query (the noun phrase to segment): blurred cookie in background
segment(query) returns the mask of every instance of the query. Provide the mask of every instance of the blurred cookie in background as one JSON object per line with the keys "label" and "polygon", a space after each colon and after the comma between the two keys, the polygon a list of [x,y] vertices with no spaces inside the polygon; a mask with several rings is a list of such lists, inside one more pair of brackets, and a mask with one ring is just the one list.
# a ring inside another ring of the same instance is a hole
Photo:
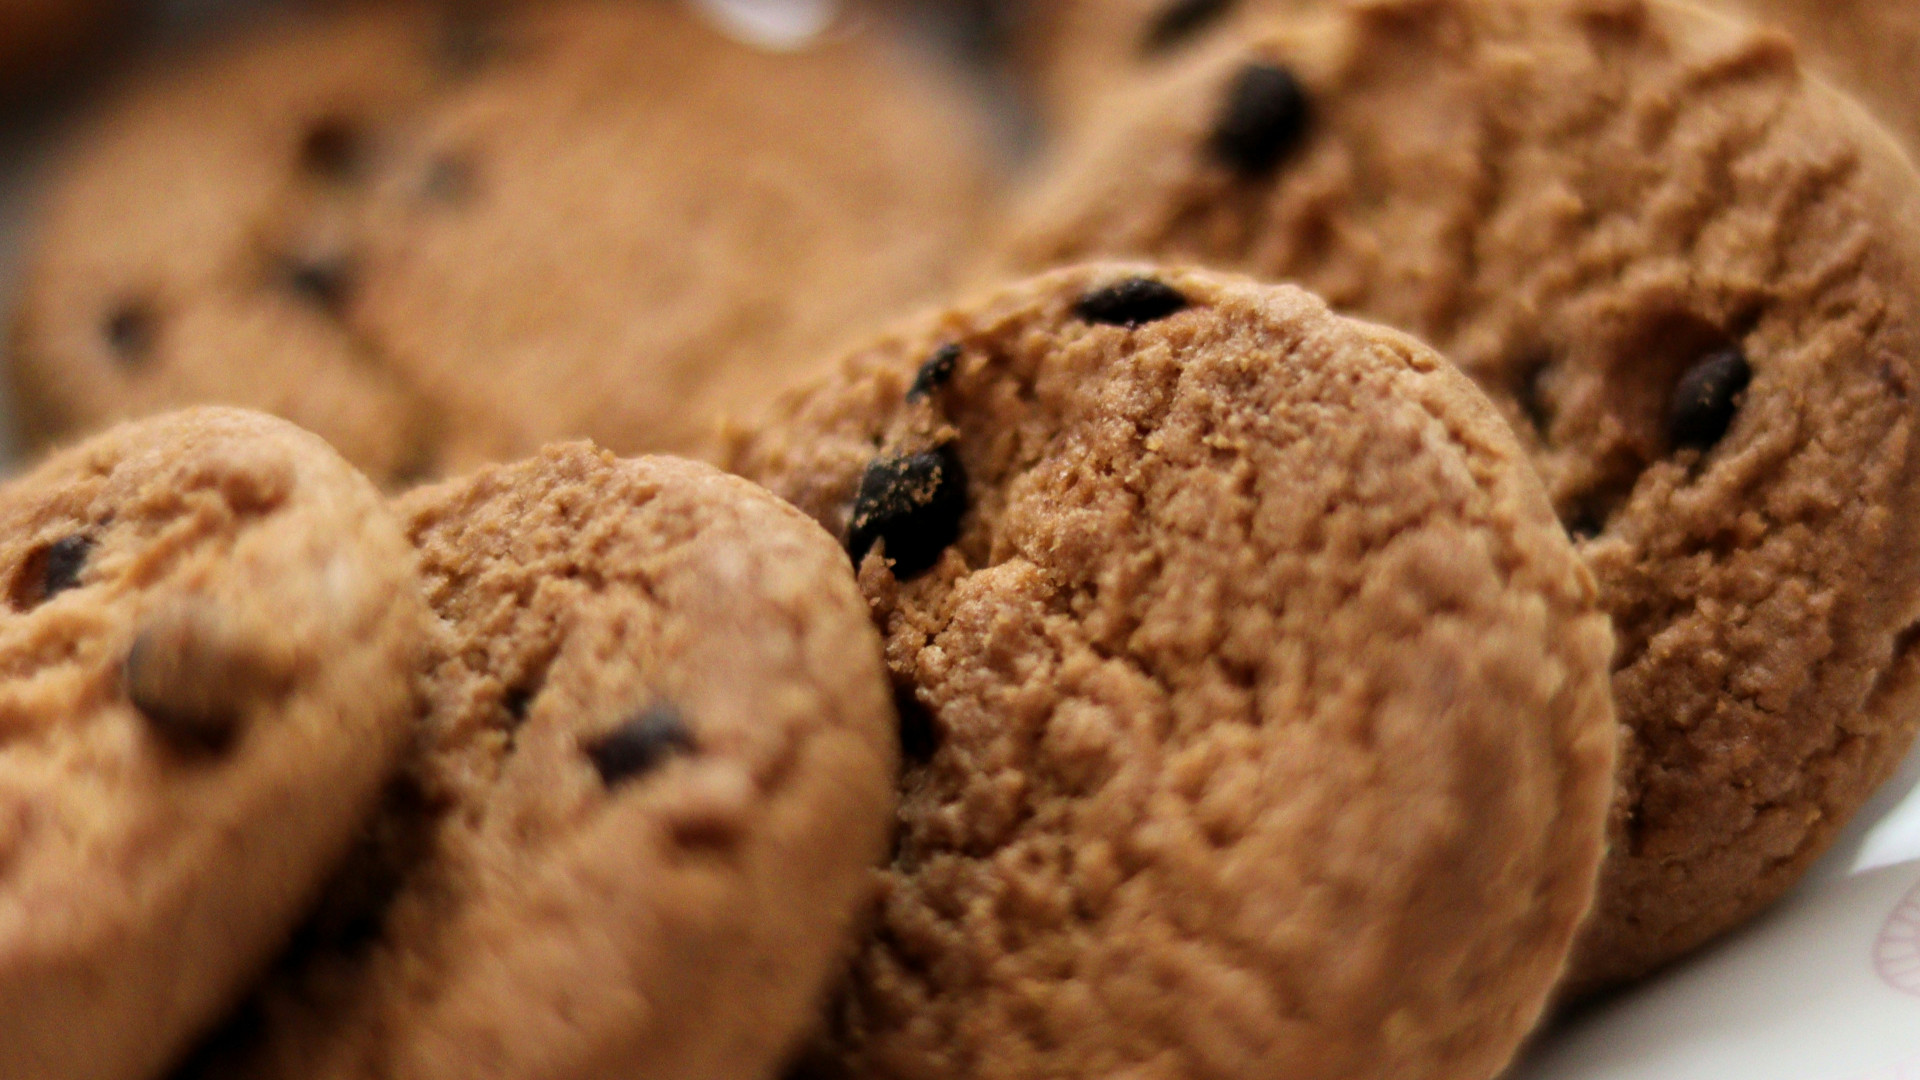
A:
{"label": "blurred cookie in background", "polygon": [[938,295],[975,235],[989,193],[992,155],[982,116],[936,66],[906,53],[873,25],[839,24],[805,47],[769,53],[731,39],[681,5],[587,0],[531,7],[502,20],[509,58],[439,104],[382,190],[358,254],[367,273],[345,300],[348,321],[445,411],[447,469],[523,453],[555,437],[585,435],[616,451],[709,452],[719,416],[749,413],[794,373],[849,333]]}
{"label": "blurred cookie in background", "polygon": [[1781,35],[1680,5],[1638,0],[1370,0],[1224,35],[1102,104],[1019,211],[1001,261],[1009,275],[1091,257],[1149,257],[1227,268],[1316,290],[1338,311],[1376,319],[1429,340],[1492,395],[1524,442],[1599,585],[1620,640],[1613,685],[1629,739],[1599,908],[1572,965],[1573,987],[1589,989],[1642,975],[1738,924],[1787,891],[1904,755],[1920,722],[1920,534],[1909,524],[1920,505],[1915,399],[1920,365],[1920,175],[1864,109],[1813,78]]}
{"label": "blurred cookie in background", "polygon": [[48,170],[53,179],[35,208],[8,368],[21,434],[35,448],[120,419],[197,401],[236,404],[274,412],[322,436],[357,465],[387,480],[423,470],[434,456],[434,408],[341,319],[340,304],[355,272],[347,240],[355,205],[396,135],[395,124],[434,90],[466,73],[470,48],[458,23],[417,5],[363,5],[316,17],[280,13],[186,54],[161,54],[117,87],[103,108],[82,120]]}
{"label": "blurred cookie in background", "polygon": [[739,42],[682,4],[573,0],[513,7],[354,7],[312,18],[285,17],[135,79],[77,136],[44,201],[10,365],[26,437],[39,446],[114,419],[189,401],[235,402],[283,414],[320,433],[389,484],[522,455],[555,438],[585,434],[618,451],[699,451],[725,411],[757,399],[843,332],[941,290],[989,195],[992,150],[982,121],[958,86],[857,20],[836,24],[806,47],[771,52]]}

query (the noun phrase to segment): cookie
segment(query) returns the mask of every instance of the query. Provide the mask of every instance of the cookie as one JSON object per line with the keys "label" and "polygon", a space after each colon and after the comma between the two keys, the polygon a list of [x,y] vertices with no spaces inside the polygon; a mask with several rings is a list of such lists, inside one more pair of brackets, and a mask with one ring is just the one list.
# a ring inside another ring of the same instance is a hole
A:
{"label": "cookie", "polygon": [[207,407],[118,427],[61,454],[0,489],[0,566],[7,604],[0,618],[0,1075],[37,1080],[146,1080],[222,1014],[285,941],[352,838],[406,745],[412,718],[412,678],[427,625],[402,528],[370,484],[315,437],[260,414]]}
{"label": "cookie", "polygon": [[884,850],[896,762],[894,719],[876,641],[843,553],[816,525],[759,489],[707,467],[666,458],[619,460],[586,444],[566,444],[524,462],[411,493],[399,504],[421,554],[428,598],[443,628],[425,670],[430,711],[420,754],[357,858],[277,973],[176,1078],[341,1080],[454,1078],[745,1077],[769,1075],[813,1016],[825,985],[850,946],[855,915],[868,896],[864,873]]}
{"label": "cookie", "polygon": [[321,435],[356,464],[385,479],[426,472],[434,455],[437,410],[404,375],[339,319],[338,304],[355,271],[344,238],[352,208],[391,137],[392,114],[429,91],[446,67],[441,22],[417,6],[363,4],[319,19],[280,18],[194,56],[168,58],[133,79],[74,134],[51,168],[56,177],[38,209],[8,366],[23,437],[37,447],[119,420],[199,401],[243,405],[279,414]]}
{"label": "cookie", "polygon": [[878,917],[813,1065],[819,1075],[916,1078],[1265,1076],[1463,1078],[1493,1076],[1540,1013],[1592,896],[1611,789],[1616,734],[1605,679],[1611,639],[1592,586],[1506,426],[1466,379],[1410,337],[1335,316],[1309,294],[1196,270],[1100,265],[1058,271],[914,323],[851,355],[838,372],[785,400],[736,448],[734,462],[845,539],[878,623],[903,709],[904,774],[895,854],[879,876]]}
{"label": "cookie", "polygon": [[[1099,111],[1101,99],[1132,79],[1158,71],[1216,35],[1254,31],[1262,22],[1292,18],[1335,6],[1338,0],[1028,0],[1024,4],[1007,0],[1015,12],[1011,37],[1017,66],[1043,113],[1053,122],[1068,127]],[[1781,27],[1793,35],[1811,69],[1861,99],[1902,139],[1910,154],[1920,151],[1920,50],[1920,5],[1862,0],[1709,0],[1708,5],[1730,16]]]}
{"label": "cookie", "polygon": [[851,319],[913,303],[941,286],[983,203],[988,161],[982,129],[954,89],[865,36],[842,33],[797,54],[770,54],[733,41],[673,3],[573,0],[442,15],[428,6],[375,7],[280,23],[136,83],[76,141],[47,196],[11,365],[29,440],[38,446],[115,418],[183,402],[218,400],[280,412],[325,436],[362,467],[395,484],[525,455],[554,438],[589,435],[620,451],[698,449],[726,407],[767,394],[785,369],[823,348]]}
{"label": "cookie", "polygon": [[1335,308],[1419,334],[1469,373],[1515,426],[1594,574],[1619,638],[1613,689],[1630,737],[1601,904],[1572,976],[1578,988],[1643,974],[1745,919],[1785,891],[1900,758],[1920,717],[1914,694],[1920,603],[1914,429],[1915,361],[1920,342],[1920,179],[1857,107],[1808,77],[1785,39],[1680,7],[1639,0],[1372,0],[1209,47],[1115,102],[1103,125],[1091,126],[1017,214],[999,259],[1012,271],[1107,253],[1199,261],[1312,288]]}
{"label": "cookie", "polygon": [[368,273],[348,301],[349,317],[443,406],[450,437],[448,468],[522,455],[553,438],[587,436],[617,452],[708,453],[721,416],[745,414],[842,336],[938,293],[975,231],[988,189],[988,153],[980,120],[926,62],[895,54],[872,35],[844,30],[794,53],[765,53],[727,38],[677,4],[578,0],[528,8],[501,33],[524,44],[518,62],[500,65],[437,110],[380,199],[362,252]]}

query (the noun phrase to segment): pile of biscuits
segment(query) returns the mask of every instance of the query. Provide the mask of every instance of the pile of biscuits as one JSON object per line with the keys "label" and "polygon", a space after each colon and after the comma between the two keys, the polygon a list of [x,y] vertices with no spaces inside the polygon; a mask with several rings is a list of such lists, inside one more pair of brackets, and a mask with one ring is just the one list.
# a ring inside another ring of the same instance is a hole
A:
{"label": "pile of biscuits", "polygon": [[[1910,749],[1920,718],[1920,24],[1899,5],[1613,0],[877,0],[784,35],[801,4],[704,0],[342,0],[280,11],[117,74],[68,132],[40,191],[5,367],[35,460],[0,492],[0,1076],[22,1080],[1092,1080],[1491,1080],[1555,1009],[1639,980],[1746,921],[1786,892]],[[984,25],[965,63],[923,30]]]}

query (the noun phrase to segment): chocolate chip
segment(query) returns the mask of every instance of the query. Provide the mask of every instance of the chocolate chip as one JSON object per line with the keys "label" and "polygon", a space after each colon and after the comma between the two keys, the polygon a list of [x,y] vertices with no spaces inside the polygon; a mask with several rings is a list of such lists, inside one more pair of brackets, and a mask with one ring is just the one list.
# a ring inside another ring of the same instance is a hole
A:
{"label": "chocolate chip", "polygon": [[428,166],[420,187],[421,196],[432,202],[450,205],[461,203],[471,197],[475,184],[475,168],[467,158],[450,155],[443,155],[434,159]]}
{"label": "chocolate chip", "polygon": [[74,534],[35,549],[28,555],[15,575],[9,592],[12,605],[18,611],[31,610],[62,592],[78,587],[94,541],[84,535]]}
{"label": "chocolate chip", "polygon": [[905,400],[910,403],[924,400],[949,381],[962,354],[960,347],[955,344],[947,344],[938,349],[919,369],[905,396]]}
{"label": "chocolate chip", "polygon": [[929,762],[938,750],[940,742],[939,731],[933,717],[911,688],[897,688],[895,694],[896,709],[899,719],[899,735],[903,757],[907,763],[917,765]]}
{"label": "chocolate chip", "polygon": [[1227,13],[1233,7],[1233,0],[1174,0],[1161,10],[1149,25],[1141,40],[1140,53],[1149,56],[1167,51],[1192,39]]}
{"label": "chocolate chip", "polygon": [[1078,318],[1091,323],[1122,326],[1131,328],[1163,319],[1184,310],[1190,303],[1180,292],[1154,278],[1134,277],[1085,294],[1077,303],[1074,310]]}
{"label": "chocolate chip", "polygon": [[200,607],[177,607],[156,615],[136,637],[125,661],[123,672],[128,699],[146,720],[151,730],[174,751],[185,754],[212,754],[225,750],[235,741],[245,721],[246,702],[257,688],[254,667],[241,646],[222,633],[216,617]]}
{"label": "chocolate chip", "polygon": [[344,256],[332,255],[290,260],[286,267],[287,285],[302,298],[330,312],[337,312],[344,304],[353,282],[354,271],[351,260]]}
{"label": "chocolate chip", "polygon": [[1252,62],[1241,69],[1229,89],[1209,142],[1211,151],[1217,159],[1243,176],[1256,177],[1267,173],[1300,144],[1307,130],[1310,109],[1306,94],[1292,73],[1282,66]]}
{"label": "chocolate chip", "polygon": [[1669,409],[1668,428],[1670,442],[1676,448],[1708,449],[1717,444],[1730,427],[1751,379],[1751,367],[1739,348],[1729,347],[1711,352],[1683,374],[1675,388]]}
{"label": "chocolate chip", "polygon": [[583,745],[583,751],[593,763],[606,786],[612,787],[657,767],[674,751],[688,752],[694,749],[693,739],[677,709],[667,703],[657,703],[635,713],[611,731]]}
{"label": "chocolate chip", "polygon": [[534,690],[524,687],[515,687],[507,690],[503,696],[502,706],[507,713],[511,722],[516,725],[524,721],[528,713],[532,700],[536,696]]}
{"label": "chocolate chip", "polygon": [[299,153],[300,166],[310,174],[323,179],[338,182],[350,181],[361,173],[365,156],[364,141],[358,128],[344,117],[330,116],[318,120],[310,126],[302,140]]}
{"label": "chocolate chip", "polygon": [[958,538],[961,520],[967,508],[967,480],[965,470],[950,444],[931,451],[878,459],[867,467],[855,498],[847,546],[856,567],[878,541],[885,541],[884,555],[893,561],[893,573],[903,581],[917,576],[936,564],[942,552]]}
{"label": "chocolate chip", "polygon": [[103,330],[107,343],[121,363],[129,367],[139,366],[151,355],[156,339],[155,317],[149,308],[137,302],[127,302],[110,312],[104,324]]}

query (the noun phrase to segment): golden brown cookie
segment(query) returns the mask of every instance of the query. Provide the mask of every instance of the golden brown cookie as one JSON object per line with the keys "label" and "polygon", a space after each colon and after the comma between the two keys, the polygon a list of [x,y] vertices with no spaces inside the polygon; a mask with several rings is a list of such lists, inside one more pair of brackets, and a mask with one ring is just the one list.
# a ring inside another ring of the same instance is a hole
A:
{"label": "golden brown cookie", "polygon": [[1520,435],[1595,575],[1620,640],[1613,685],[1630,740],[1602,902],[1573,974],[1580,987],[1632,978],[1736,924],[1782,894],[1901,757],[1920,717],[1913,693],[1920,604],[1913,399],[1920,334],[1920,177],[1857,107],[1805,76],[1787,40],[1684,8],[1640,0],[1374,0],[1210,47],[1124,99],[1064,157],[1020,215],[1004,254],[1014,270],[1099,254],[1152,253],[1299,283],[1324,295],[1336,310],[1378,319],[1428,339],[1489,391]]}
{"label": "golden brown cookie", "polygon": [[285,416],[324,437],[356,464],[386,479],[427,470],[436,452],[436,409],[379,351],[340,322],[338,306],[355,270],[343,236],[360,191],[392,143],[394,113],[457,71],[454,31],[420,6],[397,5],[359,6],[313,20],[283,16],[193,56],[167,57],[133,79],[77,131],[55,163],[26,269],[9,366],[22,432],[33,446],[72,437],[113,421],[199,401],[244,405]]}
{"label": "golden brown cookie", "polygon": [[279,22],[135,82],[75,140],[47,198],[13,349],[12,373],[29,440],[40,445],[115,418],[189,401],[226,401],[282,413],[323,435],[370,472],[396,483],[526,454],[553,438],[588,435],[620,451],[703,449],[723,413],[766,398],[792,369],[856,325],[918,302],[942,286],[983,205],[989,165],[983,127],[955,88],[870,35],[847,29],[797,53],[767,53],[730,39],[674,2],[562,0],[481,11],[378,6]]}
{"label": "golden brown cookie", "polygon": [[1308,293],[1195,270],[1101,265],[1058,271],[917,321],[850,355],[838,371],[788,399],[736,451],[735,464],[822,521],[850,546],[903,704],[904,774],[896,854],[879,876],[879,915],[815,1062],[822,1074],[896,1078],[1297,1077],[1483,1080],[1500,1069],[1541,1011],[1591,899],[1611,792],[1616,732],[1605,679],[1611,639],[1593,588],[1510,432],[1469,381],[1412,338],[1334,315]]}
{"label": "golden brown cookie", "polygon": [[[1018,67],[1045,116],[1066,127],[1098,111],[1101,99],[1134,78],[1153,73],[1219,33],[1247,33],[1263,22],[1293,18],[1336,6],[1341,0],[1005,0],[1003,20],[1014,24],[1009,36]],[[1861,99],[1902,139],[1910,154],[1920,152],[1920,6],[1903,0],[1701,0],[1726,14],[1786,29],[1804,51],[1810,68]]]}
{"label": "golden brown cookie", "polygon": [[442,626],[424,676],[431,705],[419,756],[331,897],[269,983],[177,1077],[213,1080],[564,1080],[611,1077],[699,1080],[769,1076],[804,1030],[851,943],[854,917],[870,896],[864,874],[884,850],[896,763],[894,719],[874,632],[842,552],[815,524],[758,488],[705,466],[663,458],[620,461],[585,444],[567,444],[522,463],[412,493],[399,504],[421,554],[428,598]]}
{"label": "golden brown cookie", "polygon": [[218,1017],[285,941],[354,835],[406,744],[413,714],[411,682],[427,627],[409,548],[394,517],[372,486],[319,440],[269,416],[202,408],[119,427],[59,455],[0,491],[0,869],[0,1076],[25,1080],[146,1080]]}
{"label": "golden brown cookie", "polygon": [[382,198],[362,250],[367,274],[349,300],[350,319],[443,406],[449,433],[448,468],[525,453],[553,438],[585,435],[617,451],[707,452],[721,416],[747,412],[842,337],[935,295],[975,230],[986,193],[988,155],[979,118],[925,63],[893,52],[872,34],[847,29],[795,53],[769,54],[732,41],[676,4],[574,0],[531,7],[501,31],[520,51],[438,108]]}

